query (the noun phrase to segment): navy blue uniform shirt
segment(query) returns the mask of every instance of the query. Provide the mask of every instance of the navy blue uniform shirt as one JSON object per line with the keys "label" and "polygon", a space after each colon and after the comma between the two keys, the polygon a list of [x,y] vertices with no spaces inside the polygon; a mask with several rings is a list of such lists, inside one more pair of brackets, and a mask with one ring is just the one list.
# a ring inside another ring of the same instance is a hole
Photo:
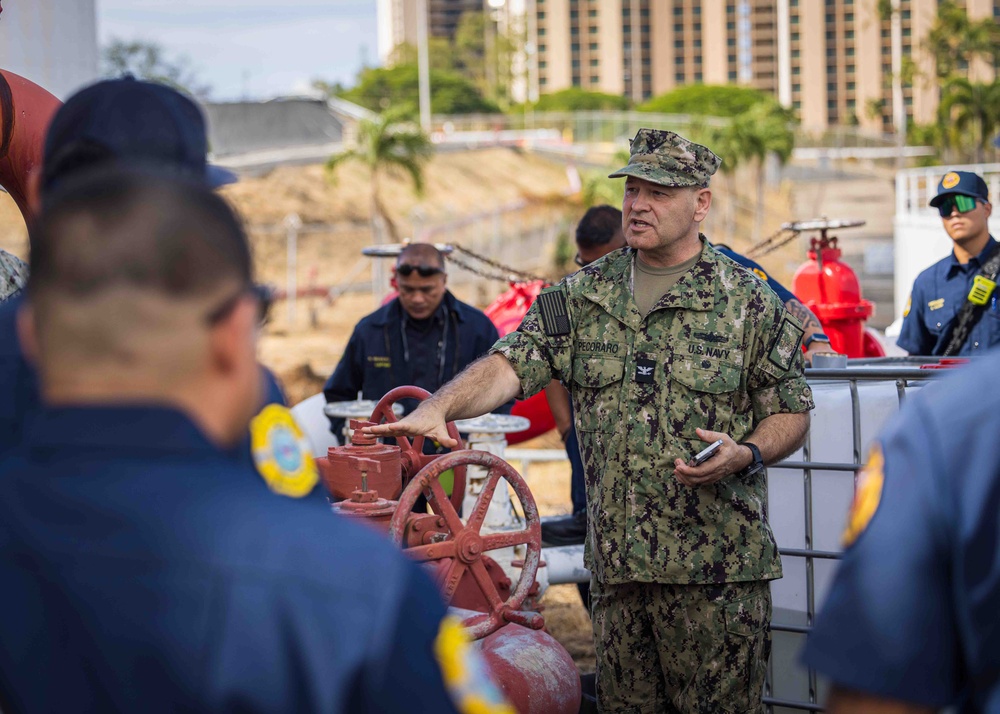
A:
{"label": "navy blue uniform shirt", "polygon": [[964,712],[1000,712],[1000,445],[1000,392],[995,379],[1000,370],[1000,353],[996,352],[909,397],[897,418],[883,432],[863,474],[859,492],[869,490],[867,480],[882,475],[881,499],[870,522],[848,549],[806,647],[803,660],[842,687],[936,708],[955,704]]}
{"label": "navy blue uniform shirt", "polygon": [[[36,371],[26,360],[16,331],[16,314],[24,299],[24,293],[0,304],[0,456],[19,444],[24,425],[29,415],[40,407],[40,394]],[[285,398],[273,374],[267,368],[261,367],[262,375],[265,382],[265,404],[285,404]],[[249,450],[245,449],[248,458]]]}
{"label": "navy blue uniform shirt", "polygon": [[[965,302],[975,276],[997,242],[991,235],[985,249],[965,265],[959,263],[953,252],[919,274],[914,283],[908,304],[904,311],[904,318],[897,345],[912,355],[938,355],[944,352],[951,323]],[[997,291],[993,293],[989,304],[958,354],[965,356],[979,354],[1000,343],[1000,307],[997,303]]]}
{"label": "navy blue uniform shirt", "polygon": [[[377,401],[393,388],[405,385],[416,385],[433,392],[475,360],[485,355],[498,338],[498,331],[487,316],[479,310],[456,299],[450,292],[446,292],[439,310],[444,319],[429,318],[431,323],[419,345],[411,344],[412,334],[404,341],[404,323],[404,311],[398,297],[365,317],[356,325],[340,361],[324,386],[324,394],[327,402],[356,400],[360,391],[363,399]],[[339,435],[343,426],[343,419],[331,419],[332,432]],[[416,400],[401,401],[406,415],[416,407]],[[512,402],[496,411],[508,414]],[[428,349],[428,345],[440,345],[442,349]]]}
{"label": "navy blue uniform shirt", "polygon": [[788,290],[781,284],[770,276],[761,266],[754,261],[738,253],[727,247],[713,246],[718,252],[733,260],[735,262],[747,268],[752,272],[759,277],[776,293],[783,303],[787,303],[789,300],[796,299],[795,295]]}
{"label": "navy blue uniform shirt", "polygon": [[446,609],[430,580],[377,532],[333,515],[319,499],[277,499],[247,464],[234,461],[213,446],[188,418],[170,409],[101,407],[38,410],[25,430],[25,445],[0,463],[0,697],[16,711],[67,711],[409,712],[454,713],[433,647]]}

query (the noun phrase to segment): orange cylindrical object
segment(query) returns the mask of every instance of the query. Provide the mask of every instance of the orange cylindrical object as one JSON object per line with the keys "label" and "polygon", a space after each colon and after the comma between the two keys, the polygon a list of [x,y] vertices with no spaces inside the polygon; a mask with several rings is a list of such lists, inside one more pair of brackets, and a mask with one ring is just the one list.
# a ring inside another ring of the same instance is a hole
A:
{"label": "orange cylindrical object", "polygon": [[862,298],[860,285],[856,275],[849,265],[840,261],[841,251],[836,246],[836,238],[831,241],[813,242],[813,247],[808,253],[808,261],[798,268],[794,276],[792,289],[797,298],[813,312],[822,324],[824,333],[830,338],[832,349],[851,358],[874,356],[866,353],[866,343],[864,337],[864,324],[873,312],[874,307],[872,303]]}

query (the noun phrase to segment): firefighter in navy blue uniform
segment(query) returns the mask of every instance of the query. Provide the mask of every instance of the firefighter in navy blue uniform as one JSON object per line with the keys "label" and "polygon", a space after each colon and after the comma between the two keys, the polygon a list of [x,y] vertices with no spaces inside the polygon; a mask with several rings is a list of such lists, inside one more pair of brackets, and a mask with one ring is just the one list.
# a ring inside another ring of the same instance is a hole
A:
{"label": "firefighter in navy blue uniform", "polygon": [[[204,120],[199,109],[192,101],[169,87],[131,79],[103,81],[86,88],[70,98],[54,117],[47,134],[40,190],[43,196],[31,195],[31,202],[37,207],[44,195],[68,177],[98,165],[137,165],[162,167],[181,174],[202,179],[207,185],[218,187],[236,180],[231,173],[206,164],[207,141]],[[25,419],[39,406],[39,395],[35,371],[26,359],[16,331],[16,315],[26,301],[21,293],[0,304],[0,456],[20,442]],[[273,374],[261,365],[261,378],[265,387],[263,404],[285,404],[284,395]]]}
{"label": "firefighter in navy blue uniform", "polygon": [[1000,354],[993,352],[978,363],[966,367],[908,398],[900,413],[878,438],[860,475],[845,537],[847,551],[804,651],[803,660],[835,684],[827,710],[833,714],[934,712],[943,707],[955,707],[957,712],[1000,712],[1000,565],[996,538],[1000,525],[1000,462],[995,436],[1000,430],[1000,390],[991,387],[1000,368]]}
{"label": "firefighter in navy blue uniform", "polygon": [[[930,206],[938,208],[944,229],[955,244],[952,253],[920,273],[914,282],[911,294],[903,313],[904,318],[897,345],[912,355],[966,356],[979,354],[1000,343],[1000,310],[995,289],[997,258],[989,265],[990,259],[998,253],[997,241],[990,235],[987,222],[992,210],[985,181],[978,174],[962,171],[950,171],[939,180],[937,194],[930,201]],[[956,338],[956,329],[962,311],[970,311],[968,333]]]}
{"label": "firefighter in navy blue uniform", "polygon": [[[302,497],[318,479],[302,433],[285,408],[273,404],[254,417],[260,400],[256,345],[259,298],[253,290],[251,256],[241,226],[227,204],[205,187],[184,179],[117,170],[70,180],[52,196],[31,235],[32,273],[28,286],[30,307],[19,321],[26,348],[37,358],[44,406],[31,417],[22,446],[0,464],[0,700],[13,711],[456,712],[510,712],[476,656],[471,653],[429,579],[384,538],[334,514],[319,499],[275,499],[270,491]],[[244,438],[250,419],[253,451],[267,486],[249,465],[230,458],[227,451]]]}
{"label": "firefighter in navy blue uniform", "polygon": [[[431,244],[414,243],[404,247],[397,260],[396,273],[399,294],[396,298],[361,320],[356,326],[338,365],[323,387],[327,402],[350,401],[359,398],[377,401],[394,387],[413,384],[432,393],[475,360],[484,355],[498,338],[497,330],[487,316],[479,310],[456,299],[447,289],[447,279],[443,255]],[[343,419],[331,418],[331,430],[339,436],[343,427]],[[402,400],[405,415],[416,407],[415,400]],[[509,404],[497,410],[506,413],[510,408]]]}

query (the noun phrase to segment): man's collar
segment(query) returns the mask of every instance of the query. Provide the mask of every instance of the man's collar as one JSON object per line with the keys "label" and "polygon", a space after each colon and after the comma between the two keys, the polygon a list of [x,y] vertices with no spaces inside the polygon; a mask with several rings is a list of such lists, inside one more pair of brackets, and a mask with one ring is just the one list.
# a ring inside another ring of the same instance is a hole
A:
{"label": "man's collar", "polygon": [[[625,248],[617,254],[609,254],[608,258],[595,265],[594,269],[585,268],[577,273],[584,279],[590,278],[589,285],[585,284],[582,291],[584,297],[600,305],[613,317],[632,329],[639,329],[644,318],[639,314],[632,292],[631,273],[636,254],[633,248]],[[698,262],[655,304],[654,309],[665,308],[705,311],[711,310],[716,302],[718,254],[710,246],[704,236],[701,236],[701,252]]]}
{"label": "man's collar", "polygon": [[976,256],[970,258],[969,263],[965,265],[961,264],[956,257],[954,249],[950,255],[950,260],[948,264],[947,277],[950,278],[959,272],[966,273],[970,271],[978,271],[980,267],[984,264],[990,253],[997,244],[997,241],[990,235],[982,251]]}
{"label": "man's collar", "polygon": [[33,448],[106,449],[112,451],[171,453],[222,453],[195,424],[192,420],[180,411],[165,406],[130,406],[96,405],[42,408],[29,418],[25,434],[26,444]]}

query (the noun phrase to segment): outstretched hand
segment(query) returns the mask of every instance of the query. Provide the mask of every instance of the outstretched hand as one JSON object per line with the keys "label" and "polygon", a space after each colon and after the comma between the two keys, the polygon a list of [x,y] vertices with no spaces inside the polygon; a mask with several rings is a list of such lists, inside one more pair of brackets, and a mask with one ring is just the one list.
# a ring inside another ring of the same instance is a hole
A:
{"label": "outstretched hand", "polygon": [[692,466],[680,459],[675,460],[675,476],[682,484],[693,487],[709,485],[740,471],[750,464],[753,458],[748,448],[737,444],[729,435],[719,432],[697,429],[696,434],[707,444],[721,439],[723,443],[713,456],[698,466]]}
{"label": "outstretched hand", "polygon": [[404,436],[412,438],[418,436],[426,436],[446,447],[451,449],[456,448],[459,444],[448,432],[446,422],[443,415],[430,403],[426,401],[419,405],[415,411],[396,422],[361,428],[363,433],[379,437],[389,437]]}

